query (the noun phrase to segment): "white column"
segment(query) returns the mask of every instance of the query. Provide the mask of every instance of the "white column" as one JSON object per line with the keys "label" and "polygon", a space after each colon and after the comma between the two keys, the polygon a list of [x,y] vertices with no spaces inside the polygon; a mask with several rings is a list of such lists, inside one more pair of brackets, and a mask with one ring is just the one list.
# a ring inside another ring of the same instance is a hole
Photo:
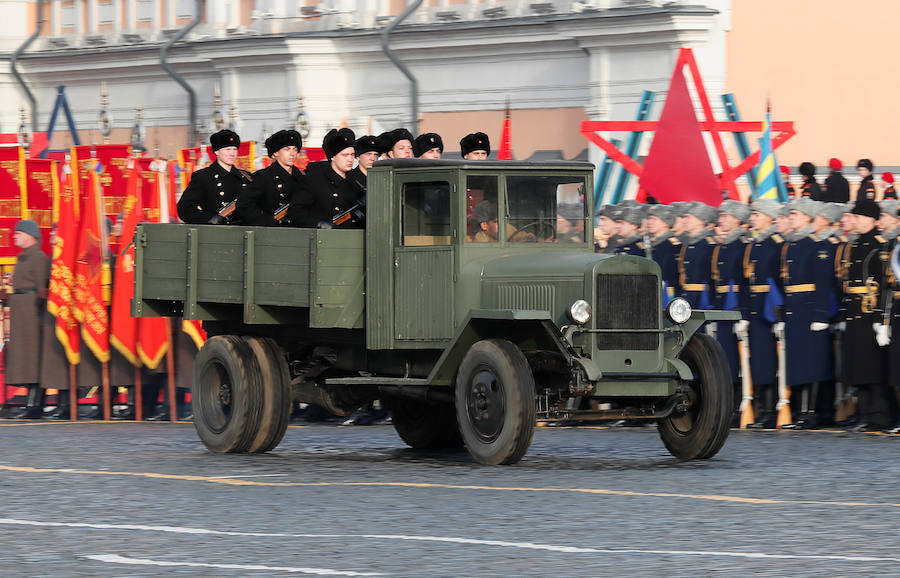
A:
{"label": "white column", "polygon": [[136,0],[124,0],[124,19],[122,25],[122,30],[125,32],[134,32],[136,29]]}
{"label": "white column", "polygon": [[[165,28],[170,29],[175,28],[176,22],[176,4],[177,0],[165,0],[165,15],[164,19],[165,23]],[[210,4],[209,2],[206,4]]]}
{"label": "white column", "polygon": [[60,36],[62,27],[62,13],[61,0],[53,0],[51,4],[50,15],[51,13],[51,35],[55,37]]}
{"label": "white column", "polygon": [[96,34],[98,31],[98,24],[99,18],[97,0],[87,0],[88,27],[87,34]]}

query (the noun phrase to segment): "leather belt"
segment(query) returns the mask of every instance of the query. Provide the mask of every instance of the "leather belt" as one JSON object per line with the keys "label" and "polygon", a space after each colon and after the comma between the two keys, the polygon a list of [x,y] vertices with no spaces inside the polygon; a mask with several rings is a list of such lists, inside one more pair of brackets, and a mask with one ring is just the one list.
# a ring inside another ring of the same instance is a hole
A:
{"label": "leather belt", "polygon": [[802,284],[788,285],[784,287],[785,292],[789,294],[794,293],[813,292],[817,289],[814,283],[807,284]]}
{"label": "leather belt", "polygon": [[739,285],[735,284],[731,285],[720,285],[716,286],[716,292],[722,294],[730,292],[739,292]]}
{"label": "leather belt", "polygon": [[37,289],[15,289],[13,294],[35,294],[37,293]]}
{"label": "leather belt", "polygon": [[750,285],[750,293],[768,293],[770,290],[770,286],[767,284],[760,285]]}
{"label": "leather belt", "polygon": [[693,284],[685,284],[680,287],[686,291],[703,291],[707,289],[707,285],[703,283],[697,283]]}
{"label": "leather belt", "polygon": [[867,294],[870,290],[865,286],[852,286],[844,288],[844,293],[851,294]]}

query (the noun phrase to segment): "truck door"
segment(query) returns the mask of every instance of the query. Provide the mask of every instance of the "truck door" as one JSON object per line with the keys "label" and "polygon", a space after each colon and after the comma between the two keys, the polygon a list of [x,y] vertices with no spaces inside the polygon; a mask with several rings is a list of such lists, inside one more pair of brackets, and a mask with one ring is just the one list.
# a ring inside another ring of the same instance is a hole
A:
{"label": "truck door", "polygon": [[445,175],[423,178],[420,173],[415,179],[400,183],[399,241],[396,245],[394,257],[394,339],[408,342],[412,346],[428,347],[430,342],[437,342],[451,338],[453,334],[454,272],[454,248],[453,237],[457,234],[451,201],[451,184]]}

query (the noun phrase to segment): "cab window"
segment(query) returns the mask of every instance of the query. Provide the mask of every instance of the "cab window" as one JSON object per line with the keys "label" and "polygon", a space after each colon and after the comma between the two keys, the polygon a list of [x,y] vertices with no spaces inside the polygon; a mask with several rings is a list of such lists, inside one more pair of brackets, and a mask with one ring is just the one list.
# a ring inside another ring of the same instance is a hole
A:
{"label": "cab window", "polygon": [[467,240],[471,242],[490,243],[498,241],[498,177],[494,175],[466,175],[466,196]]}
{"label": "cab window", "polygon": [[584,200],[585,181],[584,177],[570,176],[512,175],[507,177],[507,211],[508,221],[506,238],[510,242],[520,243],[524,242],[585,243],[586,214]]}
{"label": "cab window", "polygon": [[404,183],[402,194],[402,230],[403,246],[419,246],[450,245],[451,241],[450,196],[450,184],[445,181],[430,181],[424,182]]}

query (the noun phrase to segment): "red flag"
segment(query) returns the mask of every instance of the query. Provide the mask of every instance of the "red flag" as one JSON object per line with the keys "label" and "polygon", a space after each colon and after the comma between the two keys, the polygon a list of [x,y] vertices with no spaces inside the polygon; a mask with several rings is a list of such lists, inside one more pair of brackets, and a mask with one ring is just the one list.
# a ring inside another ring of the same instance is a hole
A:
{"label": "red flag", "polygon": [[[141,158],[139,162],[142,170],[140,182],[142,190],[140,194],[144,207],[142,212],[144,216],[143,220],[153,222],[168,222],[169,201],[166,192],[166,184],[168,180],[166,161],[158,159]],[[167,319],[163,317],[140,317],[138,321],[138,333],[137,352],[141,362],[150,369],[157,368],[168,350],[168,342],[166,326]]]}
{"label": "red flag", "polygon": [[200,350],[207,339],[207,333],[203,330],[201,321],[197,320],[183,320],[182,326],[182,330],[191,337],[198,350]]}
{"label": "red flag", "polygon": [[134,247],[132,243],[137,223],[142,220],[142,207],[140,195],[138,194],[139,172],[136,160],[130,158],[127,173],[127,182],[121,238],[128,248],[116,260],[115,266],[111,312],[110,344],[135,366],[141,366],[138,350],[138,319],[131,316],[130,307],[134,292]]}
{"label": "red flag", "polygon": [[27,190],[25,172],[25,152],[23,147],[0,147],[0,265],[15,265],[17,258],[18,250],[12,243],[13,231],[19,220],[23,219],[27,211]]}
{"label": "red flag", "polygon": [[42,233],[41,250],[47,254],[52,254],[51,239],[51,232],[54,221],[53,214],[58,207],[54,207],[54,203],[58,196],[58,176],[57,161],[46,159],[25,159],[25,176],[27,191],[27,216],[37,222]]}
{"label": "red flag", "polygon": [[78,238],[79,207],[77,186],[70,163],[64,163],[63,168],[63,175],[59,193],[59,201],[57,229],[53,249],[48,302],[48,311],[56,317],[55,334],[62,344],[69,362],[74,365],[80,363],[80,349],[79,328],[73,308],[74,302],[76,251]]}
{"label": "red flag", "polygon": [[76,255],[75,278],[75,316],[82,325],[81,330],[82,339],[100,362],[108,362],[110,357],[109,342],[109,321],[106,303],[109,292],[109,270],[106,226],[103,221],[102,202],[99,178],[100,163],[95,163],[94,167],[87,171],[89,189],[84,197],[84,202],[81,212],[81,227]]}
{"label": "red flag", "polygon": [[505,118],[501,135],[500,144],[498,151],[498,160],[512,160],[511,139],[511,115],[510,111],[509,100],[507,99],[505,114]]}

